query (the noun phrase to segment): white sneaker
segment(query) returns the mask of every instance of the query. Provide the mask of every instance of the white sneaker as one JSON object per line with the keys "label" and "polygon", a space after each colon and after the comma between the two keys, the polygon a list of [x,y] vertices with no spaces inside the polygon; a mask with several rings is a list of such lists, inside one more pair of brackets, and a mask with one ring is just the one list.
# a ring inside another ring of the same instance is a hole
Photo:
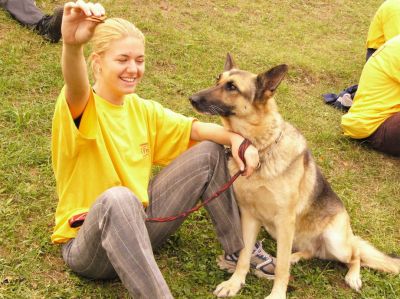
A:
{"label": "white sneaker", "polygon": [[352,106],[353,101],[350,94],[349,93],[345,93],[343,96],[338,98],[337,101],[343,105],[344,107],[348,107],[348,108]]}

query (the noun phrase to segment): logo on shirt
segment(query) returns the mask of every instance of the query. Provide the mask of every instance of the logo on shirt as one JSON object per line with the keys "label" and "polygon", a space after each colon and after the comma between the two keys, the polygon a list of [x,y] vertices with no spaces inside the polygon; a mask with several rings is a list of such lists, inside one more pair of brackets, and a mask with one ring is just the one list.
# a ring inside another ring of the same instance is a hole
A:
{"label": "logo on shirt", "polygon": [[143,158],[144,157],[148,156],[150,151],[149,144],[147,143],[142,143],[144,144],[140,144],[140,150],[142,154]]}

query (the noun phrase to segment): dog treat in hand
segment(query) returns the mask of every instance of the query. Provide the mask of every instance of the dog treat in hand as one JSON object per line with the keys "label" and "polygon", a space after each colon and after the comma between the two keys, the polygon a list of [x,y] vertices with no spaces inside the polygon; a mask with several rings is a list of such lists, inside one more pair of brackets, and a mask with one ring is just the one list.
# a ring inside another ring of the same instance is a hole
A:
{"label": "dog treat in hand", "polygon": [[107,18],[108,17],[104,15],[102,16],[91,16],[86,18],[86,20],[87,20],[100,23],[104,23],[104,22]]}

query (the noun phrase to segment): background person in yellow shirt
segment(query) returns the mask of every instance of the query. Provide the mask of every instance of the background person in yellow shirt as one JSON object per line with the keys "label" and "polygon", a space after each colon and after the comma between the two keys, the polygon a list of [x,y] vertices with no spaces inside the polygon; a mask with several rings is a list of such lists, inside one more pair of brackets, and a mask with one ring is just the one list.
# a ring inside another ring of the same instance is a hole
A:
{"label": "background person in yellow shirt", "polygon": [[373,18],[370,25],[368,33],[366,45],[367,49],[366,60],[381,46],[387,41],[400,33],[400,0],[385,0],[378,9]]}
{"label": "background person in yellow shirt", "polygon": [[[145,222],[146,217],[152,218],[175,215],[193,208],[199,199],[207,199],[229,180],[226,158],[222,144],[231,146],[234,158],[242,170],[245,166],[236,153],[244,138],[215,124],[205,123],[177,114],[155,102],[143,100],[133,92],[143,75],[145,67],[145,46],[143,33],[127,20],[115,18],[104,21],[98,19],[106,14],[102,4],[78,1],[65,4],[62,26],[63,43],[62,68],[65,84],[57,100],[52,126],[52,164],[55,175],[59,200],[55,217],[55,226],[51,241],[62,245],[63,259],[75,273],[94,279],[109,279],[118,276],[133,298],[172,298],[170,291],[154,259],[152,248],[160,246],[182,223],[182,219],[171,222],[155,223]],[[231,187],[206,207],[213,221],[218,237],[226,254],[232,256],[243,247],[239,214]],[[257,271],[273,275],[274,266],[273,259],[266,254],[258,243],[252,259],[262,263]],[[245,154],[246,168],[244,175],[251,175],[259,160],[257,149],[250,145]],[[92,52],[89,58],[95,81],[92,87],[89,82],[83,47],[90,40],[92,44]],[[155,178],[150,180],[152,164],[167,165]],[[80,220],[82,215],[87,215],[82,225]],[[210,140],[195,145],[196,141]]]}
{"label": "background person in yellow shirt", "polygon": [[[387,41],[400,34],[400,0],[385,0],[380,6],[376,12],[370,24],[366,44],[367,51],[366,52],[366,62],[370,58],[373,53]],[[358,88],[358,85],[353,85],[346,88],[338,94],[332,93],[327,93],[322,95],[326,104],[330,104],[339,109],[346,111],[352,106],[355,94]]]}
{"label": "background person in yellow shirt", "polygon": [[400,34],[388,41],[373,54],[364,66],[360,79],[358,88],[353,103],[348,113],[342,116],[341,126],[346,136],[364,141],[369,144],[375,149],[391,155],[400,156]]}

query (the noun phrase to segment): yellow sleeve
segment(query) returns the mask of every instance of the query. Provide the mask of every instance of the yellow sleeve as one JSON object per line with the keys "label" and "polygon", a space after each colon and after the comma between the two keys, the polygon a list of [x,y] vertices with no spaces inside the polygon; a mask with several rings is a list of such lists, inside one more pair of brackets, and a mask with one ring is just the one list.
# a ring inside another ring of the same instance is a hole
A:
{"label": "yellow sleeve", "polygon": [[151,101],[147,101],[152,107],[152,120],[150,126],[150,130],[154,133],[152,149],[153,155],[153,163],[155,164],[164,166],[168,164],[180,154],[186,150],[195,143],[190,138],[193,119],[174,112],[171,110],[163,107],[158,103]]}
{"label": "yellow sleeve", "polygon": [[76,126],[69,109],[65,94],[65,86],[59,94],[56,104],[52,125],[52,161],[53,169],[57,176],[58,169],[63,166],[58,162],[62,162],[62,157],[72,158],[76,156],[78,148],[85,142],[95,139],[97,128],[96,123],[97,116],[93,97],[93,93],[91,93],[88,103],[83,113],[80,124],[79,129]]}

